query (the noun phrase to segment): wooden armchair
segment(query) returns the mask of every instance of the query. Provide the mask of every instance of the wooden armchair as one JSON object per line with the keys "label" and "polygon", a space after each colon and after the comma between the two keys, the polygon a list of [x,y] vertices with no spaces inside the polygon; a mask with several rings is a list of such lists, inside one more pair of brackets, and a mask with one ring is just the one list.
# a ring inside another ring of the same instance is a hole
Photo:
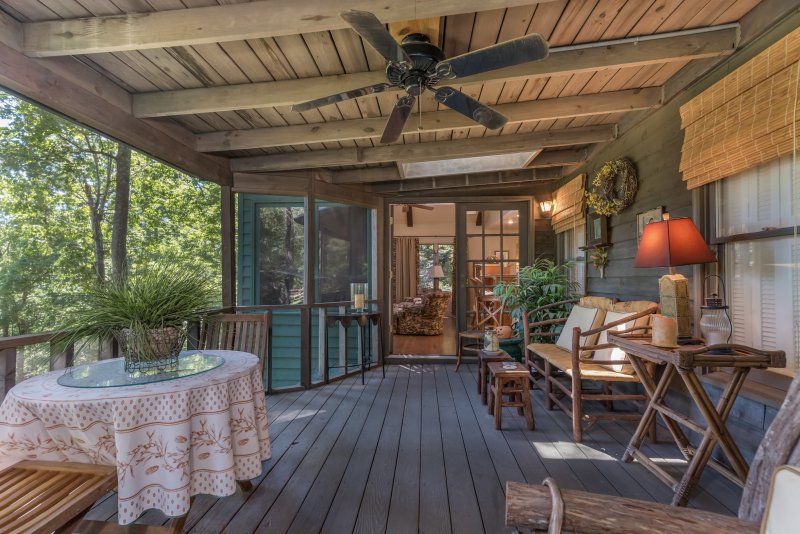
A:
{"label": "wooden armchair", "polygon": [[229,314],[217,314],[206,316],[201,327],[198,348],[203,349],[233,350],[251,353],[258,357],[262,367],[267,360],[267,353],[269,349],[270,314],[269,312],[256,314],[239,313]]}
{"label": "wooden armchair", "polygon": [[[556,303],[533,310],[523,315],[523,329],[525,340],[525,365],[532,371],[530,379],[533,386],[544,391],[547,410],[557,406],[572,418],[573,438],[576,442],[582,441],[584,425],[588,426],[601,419],[615,419],[639,421],[641,413],[614,411],[613,401],[647,401],[645,393],[615,391],[613,387],[623,383],[639,383],[638,378],[625,360],[625,355],[605,340],[605,333],[612,329],[618,332],[644,331],[649,328],[649,318],[657,309],[657,304],[646,301],[616,303],[610,299],[583,296],[577,303],[573,300]],[[539,315],[542,310],[565,305],[574,305],[569,318],[552,319],[532,322],[531,318]],[[586,411],[584,401],[600,401],[605,405],[606,411]],[[593,391],[583,389],[586,382],[599,383],[601,390]],[[554,332],[552,327],[559,324],[565,325],[561,332]],[[537,340],[557,338],[556,343],[542,343]]]}
{"label": "wooden armchair", "polygon": [[758,533],[768,505],[771,479],[777,468],[785,464],[797,466],[800,458],[800,374],[794,380],[778,413],[764,436],[751,465],[736,518],[710,512],[582,491],[560,490],[553,491],[547,487],[508,482],[506,486],[506,525],[510,527],[559,532],[554,523],[561,522],[564,531],[586,534],[596,534],[612,532],[616,534],[659,534],[665,532],[701,532],[705,534]]}

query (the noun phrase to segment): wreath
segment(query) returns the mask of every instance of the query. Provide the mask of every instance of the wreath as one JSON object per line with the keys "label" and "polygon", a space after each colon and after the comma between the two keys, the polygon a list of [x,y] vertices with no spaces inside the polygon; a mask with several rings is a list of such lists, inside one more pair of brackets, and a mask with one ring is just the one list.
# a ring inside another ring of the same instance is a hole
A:
{"label": "wreath", "polygon": [[623,158],[606,162],[597,172],[592,182],[592,189],[586,193],[588,206],[598,214],[608,216],[616,215],[624,209],[631,205],[638,189],[637,173],[633,164],[628,158]]}

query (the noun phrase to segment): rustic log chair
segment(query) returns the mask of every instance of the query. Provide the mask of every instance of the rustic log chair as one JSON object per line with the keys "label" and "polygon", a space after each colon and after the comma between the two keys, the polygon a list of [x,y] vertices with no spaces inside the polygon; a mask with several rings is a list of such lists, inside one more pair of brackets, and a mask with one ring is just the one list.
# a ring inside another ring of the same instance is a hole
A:
{"label": "rustic log chair", "polygon": [[697,532],[701,530],[706,534],[736,533],[740,534],[757,533],[766,509],[771,479],[776,469],[783,465],[800,466],[800,375],[796,375],[779,411],[763,438],[751,464],[736,518],[689,508],[678,507],[626,498],[571,490],[552,491],[548,487],[512,482],[506,483],[506,526],[536,530],[547,530],[554,511],[562,513],[564,531],[586,534],[612,533],[619,534],[660,534],[664,532]]}
{"label": "rustic log chair", "polygon": [[199,339],[198,349],[234,350],[251,353],[258,357],[263,370],[269,348],[270,314],[266,313],[253,314],[241,313],[232,314],[214,314],[205,317],[202,324]]}
{"label": "rustic log chair", "polygon": [[[523,328],[525,343],[525,365],[532,371],[530,379],[532,385],[544,392],[546,407],[551,410],[556,406],[572,418],[573,440],[581,443],[584,429],[598,420],[611,419],[638,421],[641,417],[640,413],[614,411],[613,401],[647,401],[646,393],[628,392],[614,392],[611,384],[638,383],[640,379],[620,360],[591,359],[592,352],[615,347],[609,343],[596,344],[595,340],[604,332],[630,322],[647,318],[657,311],[657,305],[651,302],[641,301],[626,303],[616,303],[612,300],[595,297],[583,297],[555,303],[535,309],[523,315]],[[551,331],[553,326],[567,323],[567,318],[531,321],[543,311],[557,307],[569,306],[577,303],[591,308],[606,309],[591,328],[583,331],[579,328],[563,333],[572,337],[571,352],[553,343],[532,342],[537,339],[558,337],[562,333]],[[603,401],[607,410],[587,412],[584,408],[583,401]],[[603,389],[600,393],[584,391],[584,382],[599,382]],[[616,311],[612,306],[634,304],[635,313]],[[603,324],[604,318],[609,310],[624,318]],[[650,327],[646,324],[639,324],[623,332],[646,331]],[[556,372],[564,373],[569,377],[569,381],[560,380]],[[568,398],[571,402],[568,407],[563,398]]]}

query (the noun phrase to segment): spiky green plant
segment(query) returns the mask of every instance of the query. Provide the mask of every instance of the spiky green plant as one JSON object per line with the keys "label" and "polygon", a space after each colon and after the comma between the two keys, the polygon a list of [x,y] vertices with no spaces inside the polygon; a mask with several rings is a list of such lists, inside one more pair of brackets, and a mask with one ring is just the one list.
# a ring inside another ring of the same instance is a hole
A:
{"label": "spiky green plant", "polygon": [[170,327],[182,329],[185,322],[199,319],[204,311],[214,303],[214,292],[205,276],[195,271],[169,266],[156,266],[137,273],[119,282],[108,282],[92,286],[86,289],[81,307],[71,317],[64,329],[73,331],[65,342],[70,343],[82,340],[86,342],[106,340],[124,331],[129,344],[135,344],[140,359],[153,359],[157,357],[153,352],[151,331]]}

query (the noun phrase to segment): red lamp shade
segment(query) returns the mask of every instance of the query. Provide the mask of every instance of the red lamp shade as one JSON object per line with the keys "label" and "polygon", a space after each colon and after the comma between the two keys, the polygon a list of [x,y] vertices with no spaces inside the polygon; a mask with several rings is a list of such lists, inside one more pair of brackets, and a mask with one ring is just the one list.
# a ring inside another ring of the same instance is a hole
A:
{"label": "red lamp shade", "polygon": [[654,222],[646,225],[639,246],[634,262],[634,267],[670,267],[713,262],[718,261],[689,217]]}

